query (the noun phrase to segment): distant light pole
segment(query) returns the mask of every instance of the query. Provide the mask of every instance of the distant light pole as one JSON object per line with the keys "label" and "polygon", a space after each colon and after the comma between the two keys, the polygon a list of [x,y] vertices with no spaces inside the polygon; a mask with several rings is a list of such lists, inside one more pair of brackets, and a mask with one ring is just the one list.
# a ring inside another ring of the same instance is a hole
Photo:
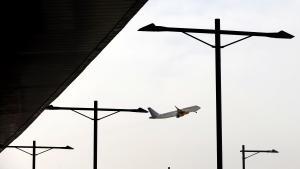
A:
{"label": "distant light pole", "polygon": [[[157,26],[153,24],[153,23],[139,29],[139,31],[163,32],[179,32],[191,37],[215,49],[215,65],[216,87],[216,118],[217,152],[217,169],[223,169],[222,136],[222,115],[221,82],[221,48],[223,48],[238,42],[244,40],[253,36],[257,36],[273,38],[277,38],[290,39],[294,37],[294,36],[287,33],[283,31],[269,33],[261,32],[247,32],[243,31],[221,30],[220,27],[220,19],[215,19],[215,29],[205,29],[183,28],[165,27],[161,26]],[[216,44],[212,45],[188,33],[198,33],[215,34],[215,43]],[[245,37],[225,45],[221,46],[221,35],[242,35],[247,37]]]}
{"label": "distant light pole", "polygon": [[[67,149],[72,150],[73,148],[69,146],[61,147],[44,146],[36,146],[36,141],[33,141],[33,145],[31,146],[0,146],[3,148],[15,148],[23,152],[32,156],[32,169],[35,169],[36,163],[36,156],[51,150],[54,149]],[[39,153],[36,153],[36,149],[47,149]],[[28,148],[32,149],[32,153],[28,152],[22,149],[28,149]]]}
{"label": "distant light pole", "polygon": [[[94,127],[93,126],[94,135],[94,139],[93,158],[93,169],[97,169],[97,159],[98,141],[98,120],[101,120],[108,117],[120,112],[132,112],[141,113],[145,113],[149,112],[142,108],[134,109],[125,109],[107,108],[98,108],[98,102],[96,101],[94,101],[94,107],[92,108],[73,107],[58,107],[50,105],[45,109],[52,110],[70,110],[93,121]],[[98,118],[98,111],[113,111],[114,113]],[[90,117],[83,114],[77,111],[94,111],[94,115],[93,118]]]}
{"label": "distant light pole", "polygon": [[[245,145],[242,145],[242,150],[239,152],[242,152],[242,161],[243,169],[245,169],[245,161],[246,159],[255,155],[259,153],[279,153],[278,151],[273,149],[271,150],[245,150]],[[247,152],[252,153],[254,153],[246,157],[245,154]]]}

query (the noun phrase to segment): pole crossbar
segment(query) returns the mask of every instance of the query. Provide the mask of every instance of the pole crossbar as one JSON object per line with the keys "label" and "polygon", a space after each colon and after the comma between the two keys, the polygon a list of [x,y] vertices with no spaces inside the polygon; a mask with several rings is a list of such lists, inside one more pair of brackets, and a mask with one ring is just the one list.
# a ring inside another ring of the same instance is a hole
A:
{"label": "pole crossbar", "polygon": [[[256,152],[269,153],[276,153],[279,151],[272,149],[274,150],[244,150],[244,152]],[[242,150],[241,151],[242,153]]]}
{"label": "pole crossbar", "polygon": [[[47,146],[35,146],[35,148],[40,149],[50,149],[48,148],[55,149],[74,149],[68,146],[62,147]],[[32,149],[34,147],[32,146],[5,146],[2,148],[24,148],[28,149],[28,148]]]}
{"label": "pole crossbar", "polygon": [[[129,112],[144,113],[148,113],[148,111],[142,108],[132,109],[126,109],[110,108],[97,108],[97,111],[114,111]],[[77,110],[86,111],[94,111],[94,108],[77,107],[59,107],[51,105],[50,105],[44,109],[51,110],[75,110],[79,111]]]}
{"label": "pole crossbar", "polygon": [[272,32],[255,32],[245,31],[225,30],[206,29],[186,28],[169,27],[161,26],[156,26],[156,25],[152,23],[139,29],[138,31],[142,31],[161,32],[180,32],[199,33],[214,34],[233,35],[244,35],[249,36],[247,35],[256,36],[267,37],[272,38],[291,39],[294,37],[294,36],[284,31]]}

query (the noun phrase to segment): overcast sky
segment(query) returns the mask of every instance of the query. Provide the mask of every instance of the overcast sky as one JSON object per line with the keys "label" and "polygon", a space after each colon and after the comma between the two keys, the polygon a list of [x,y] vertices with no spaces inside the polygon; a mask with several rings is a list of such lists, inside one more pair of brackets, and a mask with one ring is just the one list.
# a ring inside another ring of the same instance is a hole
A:
{"label": "overcast sky", "polygon": [[[53,105],[60,106],[93,107],[93,101],[98,99],[100,107],[128,108],[152,107],[159,112],[173,111],[175,106],[182,107],[194,105],[201,105],[201,110],[178,119],[151,120],[148,114],[121,113],[99,122],[99,169],[166,169],[169,165],[173,169],[216,169],[216,163],[214,53],[213,49],[183,34],[162,32],[137,32],[139,28],[150,23],[165,26],[201,28],[214,28],[214,18],[221,18],[221,29],[253,31],[276,32],[283,29],[297,37],[290,40],[253,37],[222,50],[223,135],[224,169],[240,169],[242,165],[240,149],[243,143],[249,149],[277,149],[280,154],[260,154],[246,160],[247,169],[300,169],[299,151],[300,131],[299,95],[300,91],[299,27],[300,1],[294,0],[185,0],[150,0],[128,24],[73,83],[54,101]],[[93,122],[69,111],[44,111],[32,125],[10,145],[31,145],[33,140],[37,140],[37,145],[71,146],[76,149],[71,151],[53,150],[37,157],[37,169],[92,169]],[[0,169],[30,169],[32,160],[30,156],[15,149],[6,149],[0,155]],[[213,36],[197,34],[196,36],[211,43],[215,42]],[[226,44],[241,37],[223,36],[222,43]],[[92,116],[91,112],[85,113]]]}

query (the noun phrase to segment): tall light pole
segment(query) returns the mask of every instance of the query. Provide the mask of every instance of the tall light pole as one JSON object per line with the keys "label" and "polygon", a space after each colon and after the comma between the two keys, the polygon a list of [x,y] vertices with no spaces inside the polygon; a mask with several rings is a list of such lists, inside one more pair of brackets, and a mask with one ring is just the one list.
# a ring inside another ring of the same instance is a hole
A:
{"label": "tall light pole", "polygon": [[[52,110],[70,110],[93,121],[93,147],[94,145],[93,152],[93,169],[97,169],[98,165],[98,159],[97,161],[98,151],[98,121],[113,115],[120,112],[132,112],[141,113],[145,113],[149,112],[142,108],[134,109],[125,109],[107,108],[98,108],[98,102],[96,101],[94,101],[94,107],[92,108],[74,107],[58,107],[50,105],[45,109]],[[105,116],[98,118],[98,111],[113,111],[114,113],[109,114]],[[92,118],[83,114],[77,111],[94,111],[93,118]]]}
{"label": "tall light pole", "polygon": [[[279,153],[278,151],[273,149],[271,150],[245,150],[245,145],[242,145],[242,150],[240,151],[242,154],[242,163],[243,169],[245,169],[245,161],[246,159],[255,155],[259,153]],[[252,153],[251,155],[247,156],[245,154],[246,152],[251,153]]]}
{"label": "tall light pole", "polygon": [[[238,42],[244,40],[253,36],[257,36],[273,38],[277,38],[290,39],[294,37],[294,36],[283,31],[266,33],[268,32],[255,32],[239,31],[225,30],[221,30],[220,25],[220,19],[215,19],[215,29],[206,29],[184,28],[167,27],[161,26],[157,26],[153,23],[139,29],[139,31],[162,32],[179,32],[191,37],[215,49],[215,67],[216,89],[216,126],[217,148],[217,169],[223,169],[223,163],[222,140],[222,107],[221,86],[221,49],[228,46]],[[188,33],[198,33],[215,34],[215,43],[216,44],[212,45]],[[246,36],[238,40],[225,45],[221,45],[221,35],[237,35]]]}
{"label": "tall light pole", "polygon": [[[33,141],[33,145],[31,146],[0,146],[2,148],[15,148],[23,152],[32,156],[32,169],[35,169],[36,167],[36,156],[51,150],[54,149],[65,149],[72,150],[73,148],[69,146],[61,147],[45,146],[36,146],[36,141]],[[36,154],[36,149],[47,149],[41,152],[37,153]],[[28,152],[22,149],[32,149],[32,153]]]}

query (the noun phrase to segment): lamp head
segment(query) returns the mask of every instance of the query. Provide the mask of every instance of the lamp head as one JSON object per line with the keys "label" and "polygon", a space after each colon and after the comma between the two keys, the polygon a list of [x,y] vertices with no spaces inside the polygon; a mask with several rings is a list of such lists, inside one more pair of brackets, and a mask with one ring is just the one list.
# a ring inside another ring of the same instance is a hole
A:
{"label": "lamp head", "polygon": [[163,28],[165,27],[160,26],[156,26],[156,25],[152,23],[150,24],[145,26],[139,29],[138,31],[164,31]]}
{"label": "lamp head", "polygon": [[267,37],[276,38],[288,39],[292,39],[294,36],[282,30],[276,33],[272,33],[268,35],[267,36]]}
{"label": "lamp head", "polygon": [[148,111],[142,108],[138,108],[137,111],[143,113],[148,113]]}
{"label": "lamp head", "polygon": [[278,35],[280,38],[292,39],[294,36],[284,31],[280,31],[279,30]]}
{"label": "lamp head", "polygon": [[73,150],[74,148],[70,146],[67,145],[65,148],[65,149],[69,149]]}
{"label": "lamp head", "polygon": [[54,106],[52,105],[50,105],[45,108],[49,110],[53,109]]}

